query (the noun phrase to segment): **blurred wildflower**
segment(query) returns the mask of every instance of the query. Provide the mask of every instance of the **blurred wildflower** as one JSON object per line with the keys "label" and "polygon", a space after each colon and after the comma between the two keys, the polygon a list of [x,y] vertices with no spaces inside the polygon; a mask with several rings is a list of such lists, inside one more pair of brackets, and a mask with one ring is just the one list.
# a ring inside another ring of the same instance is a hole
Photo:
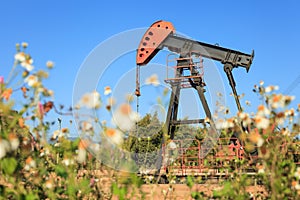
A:
{"label": "blurred wildflower", "polygon": [[47,90],[47,95],[45,96],[48,96],[53,97],[54,95],[54,91],[52,90]]}
{"label": "blurred wildflower", "polygon": [[300,190],[300,186],[299,181],[294,180],[293,182],[292,180],[292,188],[297,189],[295,190]]}
{"label": "blurred wildflower", "polygon": [[49,155],[50,153],[49,149],[48,148],[44,148],[40,150],[40,152],[39,156],[42,157],[46,155]]}
{"label": "blurred wildflower", "polygon": [[297,167],[296,172],[295,171],[294,175],[299,181],[300,177],[300,167]]}
{"label": "blurred wildflower", "polygon": [[4,98],[7,102],[9,100],[11,95],[13,91],[12,88],[8,88],[4,90],[1,96],[1,98]]}
{"label": "blurred wildflower", "polygon": [[286,117],[284,112],[280,112],[276,114],[275,122],[279,125],[283,125],[285,121],[285,117]]}
{"label": "blurred wildflower", "polygon": [[28,43],[26,42],[22,42],[21,44],[24,49],[26,49],[28,47]]}
{"label": "blurred wildflower", "polygon": [[34,75],[30,75],[24,79],[24,82],[28,84],[28,86],[32,87],[36,87],[38,84],[38,77]]}
{"label": "blurred wildflower", "polygon": [[239,117],[241,121],[243,126],[245,127],[251,124],[251,119],[248,113],[243,112],[239,112],[238,114],[238,118]]}
{"label": "blurred wildflower", "polygon": [[50,139],[51,140],[56,140],[61,133],[61,131],[59,130],[55,130],[52,135]]}
{"label": "blurred wildflower", "polygon": [[269,119],[258,115],[256,115],[254,119],[255,123],[257,128],[262,129],[267,129],[270,123]]}
{"label": "blurred wildflower", "polygon": [[172,140],[171,140],[168,145],[168,148],[172,149],[176,149],[177,147],[176,143]]}
{"label": "blurred wildflower", "polygon": [[64,158],[62,161],[62,163],[66,166],[68,166],[74,164],[74,161],[68,158]]}
{"label": "blurred wildflower", "polygon": [[36,163],[30,155],[25,161],[25,165],[24,169],[27,171],[28,171],[32,168],[35,168],[36,167]]}
{"label": "blurred wildflower", "polygon": [[14,133],[10,133],[8,137],[9,139],[11,150],[15,151],[16,150],[18,149],[20,142],[16,134]]}
{"label": "blurred wildflower", "polygon": [[245,103],[247,106],[251,106],[251,102],[247,100],[246,99]]}
{"label": "blurred wildflower", "polygon": [[0,158],[1,160],[4,156],[5,158],[6,153],[10,151],[10,146],[7,140],[3,139],[0,137]]}
{"label": "blurred wildflower", "polygon": [[54,63],[52,61],[48,61],[46,62],[46,66],[48,69],[52,69],[54,67]]}
{"label": "blurred wildflower", "polygon": [[106,120],[102,120],[101,122],[102,126],[106,126],[107,122]]}
{"label": "blurred wildflower", "polygon": [[112,90],[111,90],[110,86],[106,86],[104,89],[104,95],[108,95],[111,94]]}
{"label": "blurred wildflower", "polygon": [[277,86],[267,86],[266,88],[265,86],[265,91],[266,93],[270,93],[271,92],[279,89],[279,87]]}
{"label": "blurred wildflower", "polygon": [[223,119],[219,119],[215,122],[217,123],[215,124],[217,129],[225,129],[234,127],[234,118],[229,118],[225,120]]}
{"label": "blurred wildflower", "polygon": [[126,94],[126,100],[128,103],[132,103],[134,100],[134,95],[130,94]]}
{"label": "blurred wildflower", "polygon": [[205,117],[204,122],[205,123],[210,123],[212,121],[207,117]]}
{"label": "blurred wildflower", "polygon": [[157,74],[154,74],[150,76],[151,77],[146,78],[145,83],[147,85],[152,85],[156,87],[157,86],[161,83],[159,82]]}
{"label": "blurred wildflower", "polygon": [[113,143],[118,145],[122,143],[123,141],[123,134],[120,130],[111,128],[109,128],[105,130],[105,134]]}
{"label": "blurred wildflower", "polygon": [[281,94],[272,94],[270,98],[269,97],[268,102],[271,106],[271,108],[275,109],[279,108],[283,108],[288,105],[291,104],[289,103],[295,99],[295,97],[293,96],[287,96],[287,95],[285,96]]}
{"label": "blurred wildflower", "polygon": [[128,131],[134,127],[136,123],[139,119],[139,117],[138,113],[137,113],[130,108],[132,107],[128,104],[121,104],[115,112],[114,112],[112,120],[113,124],[117,125],[122,131]]}
{"label": "blurred wildflower", "polygon": [[256,164],[258,165],[256,166],[258,170],[259,175],[260,174],[264,174],[265,173],[265,169],[264,165],[260,164]]}
{"label": "blurred wildflower", "polygon": [[80,124],[80,130],[85,131],[83,132],[93,131],[93,126],[90,122],[86,121],[81,121]]}
{"label": "blurred wildflower", "polygon": [[101,103],[100,100],[100,94],[96,91],[93,92],[84,94],[80,100],[79,102],[79,106],[83,106],[89,109],[93,109],[93,108],[97,109],[100,108]]}
{"label": "blurred wildflower", "polygon": [[257,114],[257,115],[262,116],[266,116],[270,114],[271,113],[269,109],[263,105],[259,105],[257,109],[258,109]]}
{"label": "blurred wildflower", "polygon": [[34,68],[33,64],[32,66],[33,62],[33,59],[32,59],[29,57],[24,60],[26,61],[21,62],[21,66],[27,70],[28,71],[32,71]]}
{"label": "blurred wildflower", "polygon": [[63,134],[69,133],[69,129],[65,127],[66,128],[62,128],[61,131]]}
{"label": "blurred wildflower", "polygon": [[4,84],[4,77],[2,76],[0,76],[0,85],[3,84]]}
{"label": "blurred wildflower", "polygon": [[264,85],[264,81],[261,80],[259,83],[261,87],[262,86]]}
{"label": "blurred wildflower", "polygon": [[53,187],[53,181],[50,179],[45,182],[45,187],[49,189],[52,189]]}
{"label": "blurred wildflower", "polygon": [[280,133],[285,136],[290,136],[291,133],[289,129],[284,127],[284,129],[283,127],[280,131]]}
{"label": "blurred wildflower", "polygon": [[258,132],[254,131],[250,133],[249,136],[249,140],[257,145],[257,147],[261,147],[263,145],[264,141],[264,140]]}
{"label": "blurred wildflower", "polygon": [[21,63],[25,61],[26,59],[26,54],[24,52],[20,52],[16,54],[15,53],[14,59],[15,57],[15,60]]}
{"label": "blurred wildflower", "polygon": [[288,117],[286,116],[294,117],[296,115],[295,112],[294,108],[292,108],[285,111],[285,116]]}

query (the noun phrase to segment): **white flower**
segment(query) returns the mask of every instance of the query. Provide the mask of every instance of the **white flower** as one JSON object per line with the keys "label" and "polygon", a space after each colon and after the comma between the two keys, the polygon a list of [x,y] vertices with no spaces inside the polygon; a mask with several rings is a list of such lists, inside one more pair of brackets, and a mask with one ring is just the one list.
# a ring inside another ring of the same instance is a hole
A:
{"label": "white flower", "polygon": [[15,55],[14,57],[16,61],[20,62],[20,63],[25,61],[26,60],[26,56],[24,52],[20,52],[16,54]]}
{"label": "white flower", "polygon": [[289,104],[289,103],[295,99],[295,97],[293,96],[289,96],[287,95],[285,96],[281,94],[273,94],[269,100],[269,102],[272,108],[275,109],[279,108],[283,108]]}
{"label": "white flower", "polygon": [[31,168],[35,168],[36,167],[36,163],[35,160],[32,159],[32,157],[28,157],[25,161],[25,168],[24,166],[25,170],[29,171]]}
{"label": "white flower", "polygon": [[116,129],[108,128],[105,132],[105,134],[113,143],[118,145],[122,143],[123,141],[123,134],[120,130]]}
{"label": "white flower", "polygon": [[80,129],[85,132],[92,131],[93,130],[93,126],[90,122],[86,121],[82,121],[80,124]]}
{"label": "white flower", "polygon": [[7,140],[0,138],[0,158],[1,160],[4,156],[5,157],[6,154],[9,150],[10,152],[10,146]]}
{"label": "white flower", "polygon": [[216,129],[225,129],[234,127],[234,119],[232,118],[230,118],[226,120],[222,119],[218,119],[215,125],[216,125]]}
{"label": "white flower", "polygon": [[28,71],[32,71],[34,68],[33,64],[32,66],[33,60],[31,59],[26,59],[25,61],[21,62],[21,66],[27,70]]}
{"label": "white flower", "polygon": [[297,184],[293,187],[297,190],[300,190],[300,184]]}
{"label": "white flower", "polygon": [[138,120],[140,118],[137,112],[132,111],[131,106],[128,104],[122,104],[116,111],[114,114],[112,119],[112,123],[119,127],[122,131],[128,131],[132,129],[135,125]]}
{"label": "white flower", "polygon": [[290,132],[288,128],[282,128],[280,131],[282,135],[286,136],[290,136]]}
{"label": "white flower", "polygon": [[285,111],[285,116],[291,116],[292,117],[296,115],[295,112],[294,108],[292,108],[290,109]]}
{"label": "white flower", "polygon": [[264,85],[264,81],[261,80],[259,83],[261,86]]}
{"label": "white flower", "polygon": [[172,141],[168,144],[168,147],[171,149],[176,149],[177,147],[176,143]]}
{"label": "white flower", "polygon": [[264,116],[266,116],[270,114],[271,113],[270,110],[263,105],[259,105],[258,108],[257,115]]}
{"label": "white flower", "polygon": [[10,134],[9,135],[9,140],[11,148],[12,151],[13,149],[13,151],[17,149],[18,149],[20,142],[16,134],[12,133]]}
{"label": "white flower", "polygon": [[151,77],[146,78],[145,83],[147,85],[152,85],[156,87],[157,86],[161,83],[159,82],[157,74],[154,74],[150,76]]}
{"label": "white flower", "polygon": [[265,92],[268,93],[269,93],[275,90],[278,90],[280,88],[277,86],[268,86],[265,88]]}
{"label": "white flower", "polygon": [[62,163],[67,166],[69,166],[71,164],[71,160],[67,158],[63,159]]}
{"label": "white flower", "polygon": [[265,169],[264,165],[258,163],[256,166],[258,170],[259,175],[260,174],[264,174],[265,173]]}
{"label": "white flower", "polygon": [[100,94],[96,91],[95,91],[91,93],[87,93],[83,95],[79,102],[80,107],[81,106],[84,106],[89,109],[91,109],[96,108],[94,109],[100,108],[101,103],[100,100]]}
{"label": "white flower", "polygon": [[55,130],[52,135],[51,138],[51,140],[56,140],[60,134],[62,132],[59,130]]}
{"label": "white flower", "polygon": [[249,135],[249,140],[257,145],[257,147],[261,147],[264,143],[264,139],[262,137],[258,132],[254,131],[252,131]]}
{"label": "white flower", "polygon": [[264,129],[268,128],[268,127],[270,123],[269,119],[258,115],[254,118],[256,125],[256,127],[260,129]]}
{"label": "white flower", "polygon": [[111,90],[110,86],[106,86],[104,89],[104,95],[108,95],[111,94],[112,90]]}
{"label": "white flower", "polygon": [[251,119],[248,113],[243,112],[239,112],[238,115],[239,119],[240,118],[242,122],[242,124],[244,127],[250,125],[251,123]]}
{"label": "white flower", "polygon": [[52,189],[53,185],[52,181],[51,180],[47,180],[45,184],[45,187],[49,189]]}
{"label": "white flower", "polygon": [[260,137],[257,142],[257,147],[261,147],[263,145],[264,141],[262,137]]}
{"label": "white flower", "polygon": [[22,42],[21,44],[23,48],[27,48],[28,47],[28,43],[26,42]]}
{"label": "white flower", "polygon": [[48,61],[47,60],[46,65],[48,69],[52,69],[54,67],[54,63],[52,61]]}
{"label": "white flower", "polygon": [[150,182],[154,179],[154,176],[150,175],[145,177],[147,178],[146,179]]}
{"label": "white flower", "polygon": [[24,82],[28,84],[28,86],[33,87],[37,85],[38,81],[38,77],[34,75],[29,75],[29,76],[25,78]]}
{"label": "white flower", "polygon": [[294,176],[298,179],[300,179],[300,167],[297,167],[296,172],[295,171]]}

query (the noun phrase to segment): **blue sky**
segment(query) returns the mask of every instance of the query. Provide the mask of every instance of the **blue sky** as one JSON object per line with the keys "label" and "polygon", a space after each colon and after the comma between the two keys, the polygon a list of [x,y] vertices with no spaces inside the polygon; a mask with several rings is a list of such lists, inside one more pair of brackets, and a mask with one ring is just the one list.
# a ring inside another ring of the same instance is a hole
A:
{"label": "blue sky", "polygon": [[[55,101],[60,104],[72,105],[72,91],[76,76],[84,60],[95,47],[112,36],[127,30],[149,26],[154,22],[161,19],[172,22],[177,30],[191,37],[200,41],[214,44],[218,42],[221,46],[238,50],[247,53],[254,49],[255,53],[254,61],[248,74],[242,69],[235,69],[233,73],[236,79],[238,92],[247,94],[245,98],[251,101],[253,105],[249,110],[254,110],[259,102],[256,95],[252,91],[253,85],[262,80],[267,84],[280,85],[280,92],[284,92],[300,75],[299,61],[300,33],[300,4],[298,0],[276,1],[190,1],[183,2],[167,1],[76,1],[0,1],[0,75],[7,76],[13,63],[13,57],[16,43],[25,41],[29,43],[29,51],[33,57],[36,68],[44,68],[47,60],[55,61],[55,67],[51,73],[50,79],[46,82],[47,86],[55,91]],[[300,82],[289,94],[296,96],[295,104],[299,102],[300,94]],[[134,67],[135,56],[129,56],[122,64]],[[234,107],[233,99],[229,99],[228,107]],[[155,61],[165,64],[163,59]],[[230,89],[225,92],[231,93]]]}

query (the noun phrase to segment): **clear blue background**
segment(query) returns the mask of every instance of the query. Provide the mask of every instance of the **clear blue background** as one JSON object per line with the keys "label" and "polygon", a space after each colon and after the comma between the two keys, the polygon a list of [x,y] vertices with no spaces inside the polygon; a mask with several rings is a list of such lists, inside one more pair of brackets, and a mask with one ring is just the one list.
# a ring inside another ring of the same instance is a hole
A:
{"label": "clear blue background", "polygon": [[[55,91],[55,101],[60,104],[71,105],[73,84],[80,66],[83,61],[93,48],[114,34],[131,29],[150,26],[154,22],[161,19],[172,22],[177,30],[201,41],[214,44],[218,42],[221,46],[249,53],[255,49],[255,58],[248,75],[241,69],[234,70],[239,93],[245,93],[247,99],[253,103],[249,111],[255,111],[256,107],[260,102],[257,97],[252,91],[253,86],[263,79],[266,84],[280,85],[280,92],[285,92],[288,87],[292,88],[290,95],[297,96],[294,105],[299,102],[300,86],[299,50],[300,46],[300,4],[298,0],[276,1],[220,1],[101,1],[28,1],[1,1],[0,6],[0,75],[7,76],[12,65],[15,52],[15,44],[25,41],[29,43],[29,51],[34,59],[35,68],[44,68],[47,60],[55,61],[55,67],[51,73],[50,79],[46,82],[47,86]],[[234,105],[230,103],[230,108]],[[296,83],[291,85],[297,79]],[[232,91],[228,90],[228,94]]]}

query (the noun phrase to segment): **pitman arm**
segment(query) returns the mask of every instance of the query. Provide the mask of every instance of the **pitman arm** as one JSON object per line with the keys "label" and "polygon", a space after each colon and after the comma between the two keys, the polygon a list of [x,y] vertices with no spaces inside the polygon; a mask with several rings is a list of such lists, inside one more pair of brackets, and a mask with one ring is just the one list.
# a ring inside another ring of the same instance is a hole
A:
{"label": "pitman arm", "polygon": [[163,21],[157,21],[151,25],[144,35],[139,45],[137,52],[136,60],[136,64],[140,66],[145,65],[156,55],[158,51],[166,47],[172,52],[178,53],[180,54],[193,52],[195,54],[208,58],[222,62],[224,64],[228,63],[235,67],[244,67],[248,72],[250,68],[254,55],[254,51],[250,54],[243,53],[238,51],[225,48],[192,40],[182,37],[175,35],[175,29],[172,23]]}

